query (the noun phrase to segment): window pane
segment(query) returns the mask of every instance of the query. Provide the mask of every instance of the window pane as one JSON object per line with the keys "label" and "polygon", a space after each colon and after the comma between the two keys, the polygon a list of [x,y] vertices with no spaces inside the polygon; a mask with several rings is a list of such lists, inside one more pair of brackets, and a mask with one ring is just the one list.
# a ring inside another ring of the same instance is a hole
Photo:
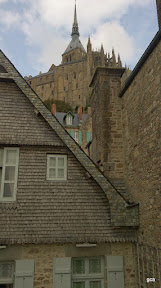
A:
{"label": "window pane", "polygon": [[56,177],[56,169],[52,168],[49,168],[49,178],[51,178],[55,179]]}
{"label": "window pane", "polygon": [[3,164],[3,149],[0,149],[0,166],[4,165]]}
{"label": "window pane", "polygon": [[13,197],[14,185],[13,183],[4,183],[4,190],[3,197]]}
{"label": "window pane", "polygon": [[58,167],[64,167],[64,158],[58,158]]}
{"label": "window pane", "polygon": [[8,263],[0,263],[0,278],[1,280],[8,279],[12,279],[13,273],[12,264]]}
{"label": "window pane", "polygon": [[85,288],[85,282],[81,281],[83,282],[73,282],[73,288]]}
{"label": "window pane", "polygon": [[101,273],[101,259],[89,259],[89,273]]}
{"label": "window pane", "polygon": [[49,166],[52,167],[56,167],[56,157],[50,157],[49,162]]}
{"label": "window pane", "polygon": [[90,284],[90,288],[101,288],[101,281],[91,281]]}
{"label": "window pane", "polygon": [[58,178],[64,178],[64,169],[58,169]]}
{"label": "window pane", "polygon": [[84,259],[76,259],[74,260],[73,261],[73,274],[84,274],[85,272],[85,263]]}
{"label": "window pane", "polygon": [[9,165],[16,165],[16,163],[17,151],[15,150],[7,150],[6,155],[6,164]]}
{"label": "window pane", "polygon": [[15,178],[15,167],[6,167],[5,170],[5,180],[8,180],[13,181]]}

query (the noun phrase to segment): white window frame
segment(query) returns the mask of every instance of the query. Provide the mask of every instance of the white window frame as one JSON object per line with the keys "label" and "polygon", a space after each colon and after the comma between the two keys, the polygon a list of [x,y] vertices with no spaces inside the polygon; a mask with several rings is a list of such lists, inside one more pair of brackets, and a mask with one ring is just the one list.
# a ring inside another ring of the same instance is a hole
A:
{"label": "white window frame", "polygon": [[72,114],[71,116],[70,114],[66,116],[66,124],[68,125],[72,125],[73,119]]}
{"label": "white window frame", "polygon": [[10,284],[14,284],[14,262],[12,261],[0,261],[0,265],[2,265],[7,264],[11,266],[11,274],[12,274],[10,278],[0,278],[0,285],[1,285],[5,284],[3,285]]}
{"label": "white window frame", "polygon": [[[5,148],[0,148],[2,151],[3,149],[3,162],[1,166],[0,167],[2,170],[2,176],[0,186],[0,201],[5,202],[9,202],[14,201],[16,200],[17,186],[18,176],[18,172],[19,154],[19,148],[11,147],[13,148],[7,147],[3,147]],[[4,185],[5,183],[9,183],[14,184],[14,186],[13,197],[5,197],[3,196],[4,190]],[[7,166],[6,161],[6,159],[7,151],[16,151],[16,164],[14,165],[8,164]],[[5,168],[7,167],[15,167],[15,175],[14,180],[5,180]]]}
{"label": "white window frame", "polygon": [[79,143],[79,131],[73,131],[73,137],[76,142]]}
{"label": "white window frame", "polygon": [[[104,286],[104,257],[102,256],[96,256],[94,257],[86,257],[72,258],[72,288],[73,288],[73,282],[78,282],[82,281],[85,282],[85,288],[90,288],[90,281],[100,281],[101,283],[101,288],[105,287]],[[85,261],[85,274],[73,274],[73,260],[79,260],[82,259]],[[91,259],[100,259],[101,261],[101,273],[89,273],[89,260]]]}
{"label": "white window frame", "polygon": [[[54,181],[66,181],[67,179],[67,155],[57,154],[48,154],[47,157],[47,180]],[[56,176],[55,178],[51,177],[50,176],[49,172],[50,168],[55,168],[56,170]],[[58,170],[59,168],[64,169],[64,177],[60,178],[58,178]],[[58,164],[58,158],[63,158],[64,160],[64,167],[59,167]],[[56,165],[55,167],[51,166],[50,165],[50,158],[55,158],[56,160]]]}

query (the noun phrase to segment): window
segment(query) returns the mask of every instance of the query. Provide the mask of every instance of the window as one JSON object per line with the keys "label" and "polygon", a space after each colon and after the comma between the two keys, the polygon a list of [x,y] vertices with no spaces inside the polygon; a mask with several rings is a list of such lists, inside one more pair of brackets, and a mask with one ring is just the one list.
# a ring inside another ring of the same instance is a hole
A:
{"label": "window", "polygon": [[0,200],[3,201],[12,201],[16,200],[17,181],[18,173],[18,167],[19,153],[19,149],[17,148],[3,148],[5,149],[0,149]]}
{"label": "window", "polygon": [[72,288],[103,288],[104,286],[104,261],[103,257],[92,257],[88,258],[73,258],[72,261]]}
{"label": "window", "polygon": [[66,120],[66,124],[68,125],[72,125],[73,119],[72,115],[67,115]]}
{"label": "window", "polygon": [[64,91],[66,91],[66,87],[64,87]]}
{"label": "window", "polygon": [[65,155],[58,155],[50,154],[48,155],[47,156],[47,180],[67,180],[67,156]]}
{"label": "window", "polygon": [[68,74],[66,74],[66,80],[68,80]]}
{"label": "window", "polygon": [[76,89],[78,89],[78,84],[76,84]]}
{"label": "window", "polygon": [[12,287],[14,286],[8,284],[13,284],[14,280],[14,262],[4,261],[6,262],[0,262],[0,288],[1,286],[7,288],[5,287],[9,288],[7,287]]}
{"label": "window", "polygon": [[73,131],[73,137],[74,139],[78,144],[79,140],[79,132],[77,131]]}
{"label": "window", "polygon": [[74,79],[76,79],[76,72],[74,72]]}

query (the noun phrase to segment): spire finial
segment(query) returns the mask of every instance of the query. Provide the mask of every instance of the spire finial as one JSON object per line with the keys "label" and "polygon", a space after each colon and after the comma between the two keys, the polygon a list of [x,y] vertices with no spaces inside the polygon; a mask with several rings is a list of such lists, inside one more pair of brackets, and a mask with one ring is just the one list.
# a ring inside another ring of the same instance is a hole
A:
{"label": "spire finial", "polygon": [[79,31],[77,19],[76,4],[76,0],[75,1],[75,6],[74,17],[74,21],[72,29],[72,33],[71,36],[76,35],[80,36],[79,35]]}

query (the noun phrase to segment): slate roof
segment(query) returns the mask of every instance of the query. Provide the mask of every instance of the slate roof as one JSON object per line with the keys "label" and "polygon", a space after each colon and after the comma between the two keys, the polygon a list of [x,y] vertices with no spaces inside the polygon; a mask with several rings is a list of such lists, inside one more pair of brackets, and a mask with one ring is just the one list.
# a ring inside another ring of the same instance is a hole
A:
{"label": "slate roof", "polygon": [[68,46],[63,54],[63,55],[73,50],[73,49],[80,48],[83,52],[87,53],[86,52],[80,40],[78,35],[74,35],[73,34],[72,39],[70,42]]}
{"label": "slate roof", "polygon": [[[82,114],[82,119],[81,123],[80,120],[78,116],[78,114],[71,113],[73,116],[73,121],[72,125],[68,125],[71,127],[75,127],[79,125],[80,124],[81,124],[87,119],[88,115],[86,114]],[[65,119],[68,113],[58,112],[56,112],[56,117],[58,120],[63,126],[67,126]]]}
{"label": "slate roof", "polygon": [[[0,64],[5,68],[8,73],[0,73],[0,79],[10,81],[16,84],[32,105],[38,115],[52,128],[53,132],[64,146],[57,146],[58,151],[66,149],[73,159],[71,162],[71,174],[76,173],[77,169],[81,172],[81,179],[78,172],[73,180],[69,181],[70,189],[67,190],[67,183],[60,183],[53,189],[45,187],[48,198],[44,196],[45,189],[41,192],[41,186],[44,181],[42,174],[39,180],[37,174],[32,174],[26,182],[26,184],[23,177],[20,185],[26,187],[26,192],[24,192],[22,199],[15,203],[0,203],[1,215],[0,219],[1,223],[1,242],[16,243],[19,236],[19,243],[55,243],[95,241],[97,242],[120,241],[135,241],[135,229],[139,224],[139,216],[138,205],[135,203],[130,204],[128,200],[114,187],[79,146],[66,131],[56,118],[50,112],[44,105],[40,99],[23,78],[4,54],[0,50]],[[40,163],[46,163],[46,160],[41,160],[43,153],[42,151],[36,159],[40,159]],[[30,157],[27,157],[26,147],[24,155],[25,161],[31,161]],[[29,172],[31,173],[30,165],[27,165]],[[33,194],[33,187],[37,194]],[[19,235],[16,237],[15,229]],[[18,227],[15,225],[19,221]],[[33,166],[36,165],[34,160]],[[36,173],[39,169],[35,169]],[[38,148],[35,145],[37,152]],[[45,149],[45,146],[40,148]]]}

